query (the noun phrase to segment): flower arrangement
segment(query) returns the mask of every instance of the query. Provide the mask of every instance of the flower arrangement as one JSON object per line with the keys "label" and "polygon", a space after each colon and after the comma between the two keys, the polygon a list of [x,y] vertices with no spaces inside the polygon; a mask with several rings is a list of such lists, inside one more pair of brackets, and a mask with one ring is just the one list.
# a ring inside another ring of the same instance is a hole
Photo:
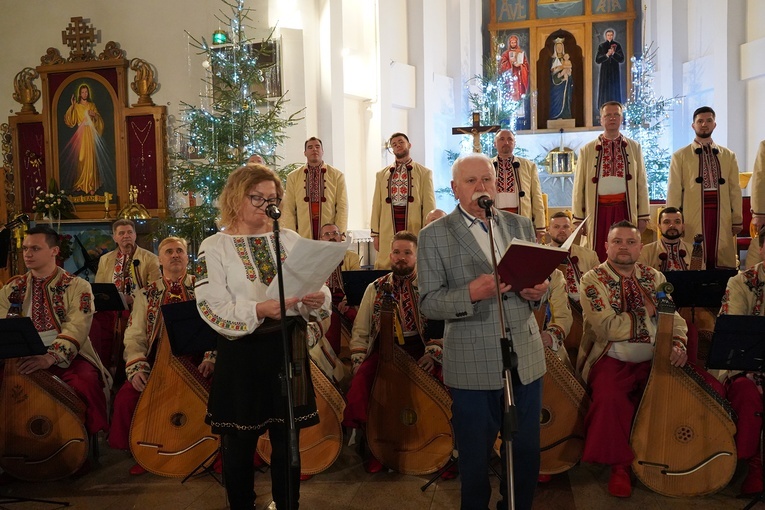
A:
{"label": "flower arrangement", "polygon": [[58,265],[63,266],[64,261],[71,257],[73,253],[73,247],[72,236],[68,234],[59,234],[59,253],[57,257],[57,261]]}
{"label": "flower arrangement", "polygon": [[37,194],[34,200],[33,211],[37,213],[41,213],[51,218],[63,219],[74,218],[74,206],[63,190],[59,190],[55,180],[51,179],[49,183],[47,192],[39,186],[36,189]]}

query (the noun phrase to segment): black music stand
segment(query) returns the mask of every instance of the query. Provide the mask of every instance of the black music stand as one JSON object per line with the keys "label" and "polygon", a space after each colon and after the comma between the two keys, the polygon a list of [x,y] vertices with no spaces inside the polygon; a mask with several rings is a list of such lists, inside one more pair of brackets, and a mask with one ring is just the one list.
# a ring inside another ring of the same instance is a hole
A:
{"label": "black music stand", "polygon": [[342,277],[344,289],[348,306],[357,306],[360,304],[368,285],[377,279],[391,272],[388,270],[354,270],[352,271],[342,271]]}
{"label": "black music stand", "polygon": [[[765,316],[751,316],[721,315],[717,319],[710,349],[706,365],[708,369],[720,369],[765,372],[765,341],[763,341],[763,331],[765,331]],[[765,491],[754,496],[743,510],[747,510],[755,506],[759,502],[765,502]],[[761,429],[760,444],[760,451],[761,461],[763,458],[763,429]],[[765,395],[763,395],[763,405],[765,409]],[[765,473],[763,473],[763,482],[765,485]]]}
{"label": "black music stand", "polygon": [[695,307],[719,309],[727,284],[729,279],[737,274],[737,270],[729,269],[716,269],[715,270],[667,271],[663,273],[667,281],[675,287],[671,297],[677,308],[690,307],[693,321],[695,318]]}
{"label": "black music stand", "polygon": [[196,354],[216,349],[218,339],[222,337],[202,319],[198,311],[196,301],[192,300],[176,303],[166,304],[161,306],[163,320],[168,333],[172,351],[175,356],[179,356],[187,354]]}
{"label": "black music stand", "polygon": [[125,300],[124,295],[120,293],[114,283],[93,283],[91,286],[94,298],[94,304],[95,310],[99,312],[104,311],[121,311],[128,310],[128,306]]}
{"label": "black music stand", "polygon": [[[0,344],[0,359],[6,360],[14,358],[36,355],[42,355],[47,353],[47,349],[29,317],[22,317],[18,318],[12,318],[0,319],[0,336],[3,340]],[[20,497],[5,497],[0,500],[0,505],[24,502],[34,502],[57,505],[66,507],[70,506],[70,502],[56,501],[43,499]]]}
{"label": "black music stand", "polygon": [[[196,306],[196,301],[192,300],[176,303],[161,305],[162,316],[167,333],[173,355],[178,356],[190,354],[196,354],[216,349],[217,341],[221,336],[207,324],[200,316]],[[210,462],[221,452],[221,444],[220,439],[218,448],[182,479],[182,484],[193,476],[207,474],[213,477],[222,486],[222,480],[213,471],[212,467],[214,463]]]}

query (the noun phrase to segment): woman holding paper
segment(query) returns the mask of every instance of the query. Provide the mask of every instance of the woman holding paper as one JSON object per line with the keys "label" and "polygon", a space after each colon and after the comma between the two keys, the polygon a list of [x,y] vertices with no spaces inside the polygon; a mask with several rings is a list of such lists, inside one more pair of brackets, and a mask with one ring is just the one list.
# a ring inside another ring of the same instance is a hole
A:
{"label": "woman holding paper", "polygon": [[[288,414],[280,376],[284,371],[284,358],[281,334],[282,321],[286,321],[292,338],[293,360],[305,344],[308,335],[322,335],[315,323],[306,323],[307,319],[328,316],[331,303],[330,293],[325,285],[320,291],[284,299],[288,316],[282,317],[278,299],[269,299],[265,292],[276,275],[276,247],[271,220],[266,213],[266,208],[281,203],[283,190],[279,176],[261,164],[239,168],[231,174],[220,197],[221,225],[224,230],[202,241],[199,252],[196,291],[197,307],[202,318],[223,336],[218,342],[216,374],[210,394],[206,419],[214,433],[221,434],[223,449],[223,471],[231,509],[252,509],[255,501],[253,457],[259,436],[268,430],[272,444],[272,493],[278,509],[287,509],[288,487],[292,487],[292,501],[297,509],[300,467],[290,469],[287,453]],[[296,427],[302,428],[319,422],[309,375],[303,378],[293,378],[294,412]],[[282,230],[278,253],[284,261],[300,236],[291,230]],[[309,374],[307,356],[303,361],[303,374]]]}

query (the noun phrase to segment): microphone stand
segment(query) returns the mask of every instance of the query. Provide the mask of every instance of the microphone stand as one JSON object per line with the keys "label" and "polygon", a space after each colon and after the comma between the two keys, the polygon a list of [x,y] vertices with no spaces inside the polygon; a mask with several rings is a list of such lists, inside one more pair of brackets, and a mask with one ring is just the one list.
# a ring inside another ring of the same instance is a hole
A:
{"label": "microphone stand", "polygon": [[281,331],[282,335],[284,372],[281,376],[282,381],[282,393],[286,398],[288,418],[287,450],[288,460],[286,477],[287,483],[287,505],[288,509],[294,508],[292,485],[293,485],[291,473],[293,468],[297,468],[300,462],[298,440],[298,434],[295,422],[292,383],[294,370],[302,370],[302,366],[297,368],[293,366],[291,352],[291,345],[288,334],[286,320],[286,310],[281,255],[279,251],[280,243],[280,229],[278,219],[282,212],[273,204],[269,204],[266,208],[266,213],[273,221],[273,229],[276,254],[276,264],[279,296],[281,319]]}
{"label": "microphone stand", "polygon": [[513,434],[518,431],[517,409],[515,405],[512,383],[512,371],[517,369],[518,363],[517,354],[514,350],[510,330],[506,328],[502,296],[496,258],[493,225],[491,219],[493,215],[492,207],[493,202],[487,199],[482,206],[485,210],[488,228],[491,259],[496,291],[496,300],[498,308],[500,331],[500,337],[499,341],[503,360],[504,409],[502,425],[502,437],[505,450],[505,474],[509,499],[508,508],[515,510],[515,498],[513,454],[512,449]]}

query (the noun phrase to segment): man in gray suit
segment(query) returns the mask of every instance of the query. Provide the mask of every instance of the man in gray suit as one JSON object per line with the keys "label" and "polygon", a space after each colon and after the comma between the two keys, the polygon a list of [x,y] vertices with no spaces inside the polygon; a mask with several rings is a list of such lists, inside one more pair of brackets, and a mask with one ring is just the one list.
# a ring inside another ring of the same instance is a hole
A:
{"label": "man in gray suit", "polygon": [[[445,320],[443,359],[444,382],[450,389],[453,400],[453,425],[459,452],[459,462],[462,486],[461,509],[487,509],[491,495],[488,468],[492,446],[502,425],[503,413],[503,365],[500,347],[499,315],[485,212],[476,202],[483,194],[493,199],[496,195],[495,172],[489,158],[482,154],[470,154],[459,158],[453,165],[452,191],[460,204],[451,214],[421,230],[419,237],[420,252],[418,257],[421,311],[430,318]],[[548,282],[526,289],[511,289],[509,285],[500,282],[507,328],[518,357],[518,368],[513,371],[512,380],[518,417],[518,431],[513,438],[515,502],[517,510],[531,509],[539,468],[539,417],[541,409],[542,377],[546,371],[542,340],[531,308],[546,297]],[[498,260],[513,237],[535,241],[535,231],[530,219],[494,209],[494,248]],[[498,509],[506,509],[508,505],[506,498],[498,504]],[[501,484],[501,492],[506,495],[505,484]]]}

